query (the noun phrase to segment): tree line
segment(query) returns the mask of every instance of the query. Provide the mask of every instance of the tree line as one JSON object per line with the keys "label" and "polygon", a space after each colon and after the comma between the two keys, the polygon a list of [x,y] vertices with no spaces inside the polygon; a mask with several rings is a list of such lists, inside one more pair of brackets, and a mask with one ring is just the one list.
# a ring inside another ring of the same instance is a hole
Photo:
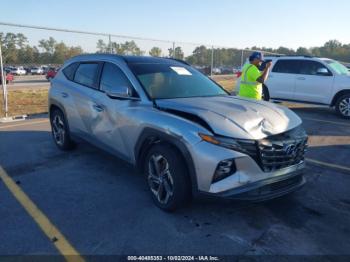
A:
{"label": "tree line", "polygon": [[[13,65],[38,64],[61,64],[68,58],[84,53],[84,51],[81,46],[69,46],[62,42],[59,42],[52,37],[40,40],[37,46],[30,46],[28,40],[24,34],[4,33],[0,32],[0,39],[2,46],[3,60],[5,64]],[[143,50],[133,41],[126,41],[123,43],[111,42],[107,43],[100,39],[96,42],[96,53],[112,53],[124,55],[147,55],[161,57],[173,57],[184,60],[191,64],[201,66],[207,66],[211,65],[211,58],[214,57],[214,66],[240,66],[242,59],[242,50],[234,48],[214,48],[214,52],[212,55],[212,49],[203,45],[196,47],[190,55],[185,56],[184,52],[180,46],[176,46],[174,51],[172,47],[162,51],[160,47],[154,46],[147,53]],[[330,40],[320,47],[314,47],[310,48],[300,47],[295,50],[284,47],[280,47],[276,49],[263,47],[258,47],[254,46],[250,49],[289,55],[308,55],[313,56],[326,57],[350,63],[350,44],[343,44],[336,40]],[[243,61],[249,56],[250,52],[244,51]]]}

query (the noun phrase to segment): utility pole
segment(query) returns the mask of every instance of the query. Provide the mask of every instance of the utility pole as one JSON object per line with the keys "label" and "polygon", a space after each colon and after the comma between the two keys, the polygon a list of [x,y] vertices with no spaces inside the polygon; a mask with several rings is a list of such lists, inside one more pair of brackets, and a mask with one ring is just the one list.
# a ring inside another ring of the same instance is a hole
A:
{"label": "utility pole", "polygon": [[173,57],[175,60],[175,42],[173,42]]}
{"label": "utility pole", "polygon": [[3,64],[2,55],[2,47],[1,49],[2,44],[0,40],[0,64],[1,76],[3,91],[4,108],[5,114],[5,118],[9,117],[8,116],[8,106],[7,95],[7,91],[6,76],[4,74]]}
{"label": "utility pole", "polygon": [[109,35],[109,53],[111,53],[112,55],[113,52],[111,39],[111,35]]}

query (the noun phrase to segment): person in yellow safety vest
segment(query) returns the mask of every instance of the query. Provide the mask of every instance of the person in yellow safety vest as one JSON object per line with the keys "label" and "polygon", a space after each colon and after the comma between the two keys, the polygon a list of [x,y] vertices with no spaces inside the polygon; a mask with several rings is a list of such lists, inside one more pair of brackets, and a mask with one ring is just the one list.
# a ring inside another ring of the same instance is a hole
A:
{"label": "person in yellow safety vest", "polygon": [[239,96],[258,100],[262,100],[262,84],[267,80],[269,72],[269,68],[271,67],[271,62],[266,63],[265,69],[261,73],[258,68],[264,61],[263,58],[263,54],[260,52],[253,52],[249,58],[250,63],[248,63],[243,67],[242,72],[240,85]]}

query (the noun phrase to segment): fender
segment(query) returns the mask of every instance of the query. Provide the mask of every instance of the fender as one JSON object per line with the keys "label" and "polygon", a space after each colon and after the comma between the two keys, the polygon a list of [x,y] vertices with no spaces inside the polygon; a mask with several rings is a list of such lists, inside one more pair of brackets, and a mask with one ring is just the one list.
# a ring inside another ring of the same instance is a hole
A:
{"label": "fender", "polygon": [[50,98],[49,101],[49,113],[48,111],[49,115],[49,119],[50,117],[51,111],[51,107],[54,106],[58,107],[63,113],[66,120],[68,123],[67,119],[67,115],[64,107],[62,103],[57,100],[53,98]]}

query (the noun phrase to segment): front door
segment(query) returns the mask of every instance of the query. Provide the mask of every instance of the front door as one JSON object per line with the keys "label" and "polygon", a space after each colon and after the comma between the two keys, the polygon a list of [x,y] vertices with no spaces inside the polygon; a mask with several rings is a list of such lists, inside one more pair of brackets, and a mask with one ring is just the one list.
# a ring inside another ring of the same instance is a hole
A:
{"label": "front door", "polygon": [[130,127],[132,124],[130,118],[133,108],[132,103],[138,103],[127,99],[110,98],[104,91],[108,88],[109,90],[120,87],[129,87],[131,91],[133,89],[132,85],[126,76],[118,66],[109,62],[104,63],[101,75],[99,91],[94,96],[94,102],[96,111],[92,119],[92,132],[95,138],[107,149],[111,150],[116,153],[121,157],[127,160],[131,159],[133,155],[128,144],[128,137],[132,137],[130,133],[127,133],[134,131]]}
{"label": "front door", "polygon": [[331,97],[334,78],[333,74],[329,71],[327,67],[321,63],[316,61],[306,60],[302,60],[301,62],[298,76],[296,77],[295,92],[294,96],[295,100],[302,101],[327,104],[329,101],[329,97]]}

